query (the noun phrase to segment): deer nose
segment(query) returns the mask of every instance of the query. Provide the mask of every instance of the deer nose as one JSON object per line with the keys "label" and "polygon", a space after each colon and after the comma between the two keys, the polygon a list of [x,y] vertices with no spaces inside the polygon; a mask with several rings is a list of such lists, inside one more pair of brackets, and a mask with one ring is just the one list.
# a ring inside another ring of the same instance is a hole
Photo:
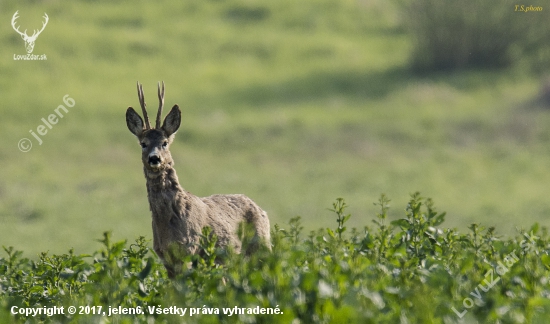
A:
{"label": "deer nose", "polygon": [[161,158],[157,155],[149,155],[148,162],[150,165],[155,166],[160,165],[161,163]]}

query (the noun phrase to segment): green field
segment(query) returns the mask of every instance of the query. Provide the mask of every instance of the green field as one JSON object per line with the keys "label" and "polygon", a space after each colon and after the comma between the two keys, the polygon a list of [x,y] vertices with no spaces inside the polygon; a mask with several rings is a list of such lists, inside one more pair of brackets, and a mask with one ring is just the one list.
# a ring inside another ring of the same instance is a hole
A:
{"label": "green field", "polygon": [[[532,71],[526,61],[501,70],[478,69],[417,75],[410,70],[412,39],[406,28],[400,5],[384,1],[258,1],[62,1],[0,2],[0,93],[1,97],[0,186],[0,245],[13,246],[32,259],[40,252],[64,253],[71,247],[79,254],[97,250],[101,244],[92,242],[110,229],[115,239],[152,238],[151,225],[138,143],[126,127],[124,115],[127,106],[139,106],[135,87],[138,80],[144,85],[145,97],[154,113],[157,81],[166,82],[166,105],[179,104],[183,111],[182,125],[171,148],[181,185],[199,197],[219,193],[246,193],[268,212],[272,224],[284,224],[299,214],[307,230],[335,225],[334,219],[326,207],[337,197],[345,197],[352,215],[349,227],[369,224],[378,210],[373,204],[383,192],[393,199],[390,219],[401,215],[411,192],[419,191],[437,201],[439,209],[447,212],[446,225],[464,230],[473,222],[497,227],[499,233],[510,234],[535,222],[548,226],[550,170],[550,111],[539,99],[545,70]],[[43,12],[49,15],[49,23],[37,40],[33,54],[47,54],[47,61],[14,61],[13,55],[26,53],[22,40],[8,24],[17,9],[21,29],[40,29]],[[67,93],[76,103],[42,138],[42,145],[31,135],[60,104]],[[19,152],[18,141],[28,137],[34,146],[28,153]]]}
{"label": "green field", "polygon": [[[548,324],[550,309],[549,271],[550,263],[547,248],[550,243],[547,230],[536,225],[509,238],[501,239],[493,229],[472,225],[465,234],[445,227],[443,213],[438,212],[433,201],[413,194],[401,219],[390,223],[387,219],[388,197],[380,196],[375,225],[361,230],[346,228],[349,217],[344,199],[334,201],[332,217],[339,225],[304,235],[299,217],[282,226],[274,226],[272,233],[272,250],[261,248],[251,255],[237,254],[216,248],[216,238],[209,235],[210,230],[205,227],[199,245],[204,254],[182,255],[181,261],[195,265],[184,269],[175,278],[169,279],[163,266],[147,247],[147,241],[142,237],[133,241],[115,241],[107,231],[101,240],[102,246],[91,255],[78,255],[71,251],[58,255],[43,253],[34,261],[24,258],[20,252],[6,248],[6,258],[0,258],[0,322],[5,323],[287,323],[381,324],[408,323],[431,324],[470,323]],[[242,233],[244,247],[252,238],[253,230]]]}

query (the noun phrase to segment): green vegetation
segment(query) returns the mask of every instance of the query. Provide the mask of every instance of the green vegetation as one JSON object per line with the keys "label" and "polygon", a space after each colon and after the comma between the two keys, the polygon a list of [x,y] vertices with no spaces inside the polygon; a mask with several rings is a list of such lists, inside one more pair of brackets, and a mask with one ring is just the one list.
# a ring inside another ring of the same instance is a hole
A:
{"label": "green vegetation", "polygon": [[[0,31],[0,75],[2,140],[0,144],[0,207],[1,245],[18,247],[35,260],[39,252],[63,253],[72,247],[76,253],[91,253],[99,247],[91,242],[108,229],[118,238],[151,237],[150,219],[138,145],[124,124],[125,107],[138,104],[134,82],[141,81],[150,107],[155,107],[156,81],[165,80],[167,105],[179,104],[184,111],[183,123],[172,149],[183,188],[201,196],[217,193],[245,193],[268,211],[273,224],[286,222],[299,214],[306,229],[329,226],[324,205],[334,197],[347,197],[353,215],[373,215],[372,201],[382,192],[394,197],[405,197],[416,189],[435,199],[448,213],[448,225],[463,230],[474,221],[487,226],[497,225],[500,232],[510,235],[516,225],[537,222],[545,225],[550,206],[547,194],[550,177],[550,114],[537,103],[541,77],[523,69],[522,61],[507,70],[470,70],[417,76],[409,67],[414,42],[399,6],[387,1],[256,1],[57,1],[37,1],[0,2],[0,20],[6,24]],[[47,54],[47,61],[14,61],[12,55],[25,53],[21,38],[7,25],[17,9],[21,28],[40,28],[42,13],[47,12],[51,20],[36,42],[34,54]],[[66,93],[77,103],[45,136],[40,146],[30,133],[61,103]],[[21,153],[16,143],[25,136],[34,142],[31,152]],[[361,226],[362,217],[350,219],[350,226]],[[388,217],[395,219],[400,211],[395,209]]]}
{"label": "green vegetation", "polygon": [[524,64],[528,62],[531,70],[540,71],[543,66],[548,70],[550,57],[550,48],[548,44],[550,37],[550,22],[547,15],[532,14],[544,10],[544,6],[519,4],[512,0],[504,0],[497,3],[490,0],[469,0],[450,2],[431,0],[414,0],[403,3],[407,13],[407,25],[412,32],[414,45],[412,57],[412,65],[417,71],[446,70],[469,68],[484,68],[507,67],[522,60]]}
{"label": "green vegetation", "polygon": [[[550,238],[546,229],[536,224],[526,231],[521,229],[515,238],[500,239],[493,228],[485,229],[476,224],[471,225],[467,234],[441,227],[446,214],[437,212],[431,199],[424,199],[416,192],[407,204],[405,217],[388,223],[389,199],[383,194],[377,205],[379,211],[372,227],[346,229],[349,218],[343,198],[335,201],[332,209],[338,225],[335,229],[319,229],[304,236],[299,216],[291,219],[288,228],[273,227],[273,252],[264,249],[249,257],[215,249],[215,239],[206,227],[201,245],[202,256],[183,256],[184,261],[194,264],[173,281],[168,280],[164,268],[150,252],[142,236],[129,246],[125,241],[113,242],[110,232],[103,235],[101,250],[89,255],[75,255],[72,250],[68,254],[54,255],[42,253],[37,261],[30,261],[11,248],[6,249],[7,256],[0,259],[0,320],[4,322],[59,322],[98,323],[106,320],[113,323],[216,323],[461,323],[461,319],[471,323],[547,323],[550,310],[550,257],[548,253]],[[11,315],[24,308],[47,309],[62,306],[64,315],[42,316]],[[157,309],[186,309],[185,316],[157,313]],[[134,311],[133,315],[113,315],[112,309]],[[68,306],[76,306],[76,314],[68,315]],[[257,315],[262,309],[270,315]]]}

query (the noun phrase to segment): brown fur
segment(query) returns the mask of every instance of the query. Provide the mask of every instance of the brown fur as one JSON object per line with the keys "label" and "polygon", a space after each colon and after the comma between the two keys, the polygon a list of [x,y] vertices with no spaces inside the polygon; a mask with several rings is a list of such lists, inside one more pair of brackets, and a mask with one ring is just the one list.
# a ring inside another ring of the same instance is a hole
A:
{"label": "brown fur", "polygon": [[152,214],[152,222],[154,250],[162,260],[171,278],[180,271],[181,263],[177,261],[179,252],[194,254],[198,252],[198,245],[203,226],[209,226],[218,239],[217,244],[221,247],[232,246],[236,252],[240,252],[242,243],[237,234],[238,227],[242,222],[251,224],[255,230],[254,243],[247,252],[253,252],[260,242],[270,247],[270,228],[268,216],[260,207],[249,198],[242,194],[226,195],[217,195],[201,198],[196,196],[185,190],[180,186],[169,149],[181,121],[181,111],[176,104],[165,118],[163,125],[159,129],[164,93],[164,83],[162,93],[159,86],[159,99],[161,103],[157,117],[157,128],[150,128],[146,113],[142,90],[138,83],[138,94],[146,120],[145,123],[133,108],[129,107],[126,113],[126,119],[128,128],[138,139],[142,147],[142,158],[150,207]]}

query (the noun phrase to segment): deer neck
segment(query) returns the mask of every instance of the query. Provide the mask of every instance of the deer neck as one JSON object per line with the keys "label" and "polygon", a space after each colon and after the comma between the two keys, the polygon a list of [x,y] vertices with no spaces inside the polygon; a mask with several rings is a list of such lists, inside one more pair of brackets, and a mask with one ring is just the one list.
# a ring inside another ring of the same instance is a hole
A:
{"label": "deer neck", "polygon": [[149,198],[151,204],[151,199],[159,196],[164,197],[168,199],[172,199],[178,193],[185,193],[185,192],[180,185],[175,169],[171,166],[170,167],[156,172],[151,171],[144,167],[144,172],[146,180],[146,184]]}

